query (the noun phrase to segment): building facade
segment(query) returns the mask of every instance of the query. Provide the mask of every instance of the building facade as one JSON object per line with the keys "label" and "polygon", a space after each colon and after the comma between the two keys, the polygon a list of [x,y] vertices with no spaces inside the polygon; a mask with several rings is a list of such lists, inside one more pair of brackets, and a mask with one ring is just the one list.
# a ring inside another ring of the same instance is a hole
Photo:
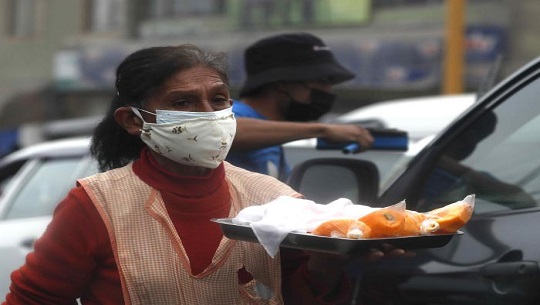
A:
{"label": "building facade", "polygon": [[[338,87],[339,99],[335,110],[339,112],[387,99],[440,93],[442,78],[442,63],[445,52],[446,1],[442,0],[161,0],[0,0],[0,109],[0,132],[17,132],[21,125],[31,125],[39,130],[47,121],[102,115],[114,93],[114,72],[117,64],[131,51],[148,46],[194,43],[207,48],[227,52],[229,57],[230,77],[234,95],[243,78],[242,52],[244,48],[255,40],[270,34],[288,31],[308,31],[320,36],[327,42],[342,62],[356,72],[357,78]],[[540,11],[538,0],[513,1],[509,0],[468,0],[466,4],[464,37],[466,41],[464,82],[467,91],[474,91],[483,86],[492,66],[502,57],[498,78],[502,77],[536,56],[540,45],[540,37],[534,23]],[[34,141],[48,136],[40,135]]]}

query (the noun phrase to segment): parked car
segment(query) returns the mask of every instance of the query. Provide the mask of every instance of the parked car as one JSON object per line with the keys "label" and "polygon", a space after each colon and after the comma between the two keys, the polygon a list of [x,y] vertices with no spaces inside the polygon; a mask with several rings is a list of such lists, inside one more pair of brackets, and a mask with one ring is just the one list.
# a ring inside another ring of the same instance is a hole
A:
{"label": "parked car", "polygon": [[[424,212],[464,199],[468,194],[475,194],[474,217],[461,229],[464,234],[454,237],[445,247],[416,250],[416,256],[382,260],[363,269],[356,282],[356,301],[367,304],[428,305],[458,304],[462,305],[501,304],[540,304],[540,240],[537,233],[540,229],[540,158],[538,151],[540,143],[540,56],[500,83],[484,95],[468,110],[436,136],[419,152],[390,175],[384,184],[379,183],[376,169],[371,162],[348,159],[316,159],[307,161],[294,169],[289,183],[309,198],[321,202],[347,194],[353,202],[383,207],[405,200],[408,209]],[[358,274],[358,267],[352,263],[349,270],[354,275]]]}
{"label": "parked car", "polygon": [[98,172],[96,163],[89,155],[89,138],[79,138],[74,139],[58,140],[34,145],[11,154],[0,160],[0,259],[0,303],[3,299],[9,288],[11,272],[23,264],[25,256],[32,250],[34,241],[41,236],[50,220],[54,208],[75,184],[76,179]]}
{"label": "parked car", "polygon": [[426,96],[385,101],[379,102],[359,108],[341,115],[335,118],[333,122],[342,123],[350,123],[370,126],[378,128],[394,128],[407,131],[411,141],[415,142],[425,137],[437,133],[452,122],[456,118],[473,104],[476,100],[476,94],[472,93],[465,94],[456,94],[448,95]]}
{"label": "parked car", "polygon": [[461,114],[474,104],[476,100],[476,94],[475,93],[460,94],[416,97],[384,101],[358,108],[327,121],[329,122],[355,124],[366,127],[381,129],[396,129],[408,132],[409,147],[407,151],[391,151],[371,150],[355,154],[345,154],[338,150],[316,150],[317,139],[308,139],[291,142],[284,145],[284,152],[289,164],[293,166],[304,160],[321,157],[342,157],[373,161],[378,168],[383,181],[399,159],[409,156],[420,149],[427,141],[421,139],[430,138],[442,130]]}

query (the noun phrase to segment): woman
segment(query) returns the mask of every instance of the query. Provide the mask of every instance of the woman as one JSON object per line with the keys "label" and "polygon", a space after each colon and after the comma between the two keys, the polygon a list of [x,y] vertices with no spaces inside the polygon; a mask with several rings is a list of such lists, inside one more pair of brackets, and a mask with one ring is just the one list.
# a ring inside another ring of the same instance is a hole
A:
{"label": "woman", "polygon": [[[78,298],[82,304],[334,304],[347,301],[350,286],[342,273],[344,259],[329,260],[325,255],[308,255],[298,251],[284,249],[273,260],[259,244],[224,239],[219,226],[209,220],[213,218],[233,217],[247,205],[266,203],[281,195],[300,197],[302,196],[272,177],[247,171],[223,162],[235,135],[236,125],[232,113],[224,55],[205,52],[192,44],[175,47],[155,47],[140,50],[130,55],[119,65],[116,75],[117,95],[104,119],[96,128],[93,136],[91,150],[104,172],[78,181],[77,185],[57,207],[52,221],[43,236],[35,244],[35,251],[28,255],[26,263],[12,274],[12,286],[4,304],[75,304]],[[371,258],[383,255],[380,251]]]}

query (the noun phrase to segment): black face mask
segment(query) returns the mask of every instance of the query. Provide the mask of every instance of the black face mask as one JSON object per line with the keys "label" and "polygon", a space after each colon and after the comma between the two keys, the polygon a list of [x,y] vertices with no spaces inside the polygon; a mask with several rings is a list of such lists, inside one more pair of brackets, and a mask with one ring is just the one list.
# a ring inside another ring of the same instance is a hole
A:
{"label": "black face mask", "polygon": [[290,102],[286,118],[287,121],[303,122],[317,120],[323,115],[330,111],[335,101],[336,95],[331,93],[316,89],[311,89],[310,98],[311,103],[307,104],[299,103],[293,100]]}

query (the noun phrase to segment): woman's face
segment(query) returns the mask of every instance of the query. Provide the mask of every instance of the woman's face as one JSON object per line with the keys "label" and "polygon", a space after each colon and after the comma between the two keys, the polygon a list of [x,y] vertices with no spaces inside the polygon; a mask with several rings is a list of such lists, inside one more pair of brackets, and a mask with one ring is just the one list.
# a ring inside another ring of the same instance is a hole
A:
{"label": "woman's face", "polygon": [[[177,73],[176,73],[143,104],[143,108],[147,111],[155,113],[157,109],[168,110],[194,112],[210,112],[225,109],[231,107],[232,101],[230,98],[228,86],[223,82],[218,73],[211,69],[204,67],[194,67]],[[208,168],[193,166],[188,166],[180,164],[152,151],[151,152],[158,163],[169,170],[180,174],[194,176],[199,176],[207,174],[210,170]],[[140,136],[141,130],[143,123],[133,112],[130,107],[121,107],[115,113],[116,120],[131,134],[135,136]],[[146,122],[155,124],[156,116],[145,112],[140,112]]]}
{"label": "woman's face", "polygon": [[[175,74],[159,89],[152,96],[144,105],[145,110],[153,112],[157,109],[166,110],[197,112],[207,112],[221,110],[231,107],[232,103],[230,96],[228,87],[214,70],[204,67],[194,67]],[[155,116],[150,115],[144,119],[151,119],[146,122],[155,122]]]}

